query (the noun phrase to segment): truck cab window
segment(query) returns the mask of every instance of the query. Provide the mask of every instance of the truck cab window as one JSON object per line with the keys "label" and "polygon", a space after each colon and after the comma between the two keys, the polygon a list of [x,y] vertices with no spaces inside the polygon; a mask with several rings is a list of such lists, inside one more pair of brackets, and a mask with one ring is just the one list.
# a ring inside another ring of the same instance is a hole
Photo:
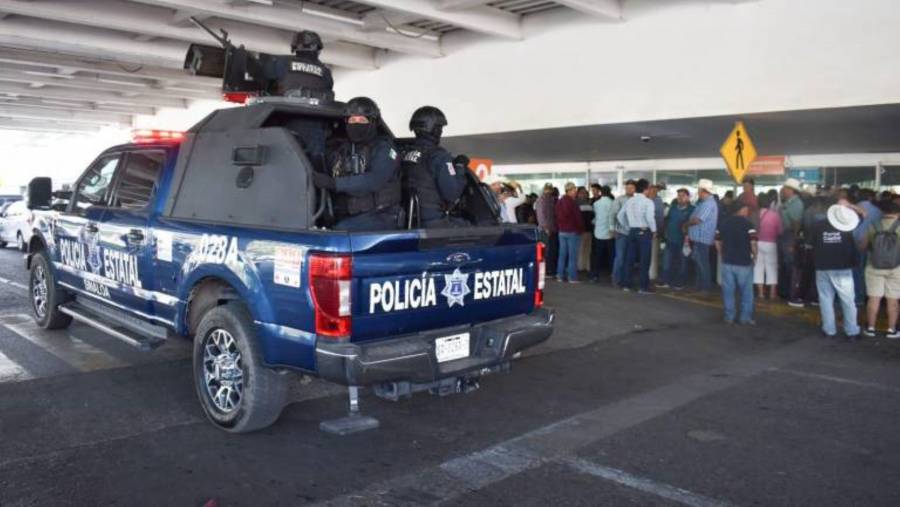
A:
{"label": "truck cab window", "polygon": [[165,160],[165,151],[137,151],[128,153],[125,159],[124,166],[115,191],[111,206],[121,208],[136,210],[145,208],[153,195],[153,191]]}
{"label": "truck cab window", "polygon": [[78,183],[74,200],[73,212],[82,212],[88,208],[94,206],[106,206],[108,193],[114,175],[120,159],[120,155],[113,155],[101,159],[94,163]]}

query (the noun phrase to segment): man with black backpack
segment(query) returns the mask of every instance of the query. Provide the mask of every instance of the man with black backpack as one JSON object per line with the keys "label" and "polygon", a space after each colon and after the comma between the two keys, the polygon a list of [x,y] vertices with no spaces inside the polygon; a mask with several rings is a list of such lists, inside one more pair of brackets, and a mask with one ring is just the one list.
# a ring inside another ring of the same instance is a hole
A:
{"label": "man with black backpack", "polygon": [[863,332],[869,337],[875,336],[875,326],[882,298],[886,298],[888,323],[886,338],[893,339],[900,339],[900,332],[897,328],[898,314],[898,298],[900,298],[900,205],[896,201],[886,200],[880,203],[882,219],[872,224],[862,241],[861,248],[868,251],[868,262],[865,272],[866,287],[868,299],[867,314],[867,327]]}

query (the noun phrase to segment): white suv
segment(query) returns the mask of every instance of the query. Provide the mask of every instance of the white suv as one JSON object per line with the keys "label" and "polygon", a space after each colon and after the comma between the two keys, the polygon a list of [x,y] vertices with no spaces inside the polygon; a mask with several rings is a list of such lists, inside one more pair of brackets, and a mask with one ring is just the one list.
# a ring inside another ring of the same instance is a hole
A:
{"label": "white suv", "polygon": [[4,211],[0,214],[0,247],[4,247],[8,244],[14,244],[22,251],[26,251],[32,232],[33,212],[26,207],[25,201],[18,201],[8,205]]}

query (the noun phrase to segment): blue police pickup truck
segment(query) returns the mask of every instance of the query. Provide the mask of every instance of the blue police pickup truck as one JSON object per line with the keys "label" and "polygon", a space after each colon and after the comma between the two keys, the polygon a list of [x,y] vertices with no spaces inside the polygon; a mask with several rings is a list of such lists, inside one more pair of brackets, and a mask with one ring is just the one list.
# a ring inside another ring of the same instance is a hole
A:
{"label": "blue police pickup truck", "polygon": [[54,204],[50,178],[35,178],[29,186],[28,203],[38,217],[26,257],[34,319],[46,329],[65,328],[74,319],[148,351],[174,337],[192,339],[194,380],[199,400],[211,423],[229,432],[246,432],[272,425],[285,406],[289,371],[307,374],[350,387],[351,400],[358,387],[371,387],[377,395],[395,400],[421,390],[446,395],[476,387],[478,376],[506,369],[516,354],[547,339],[552,334],[553,312],[543,307],[543,250],[534,227],[499,223],[484,199],[484,187],[476,181],[464,196],[473,227],[353,232],[330,231],[324,224],[330,199],[313,185],[306,136],[332,131],[344,117],[341,108],[264,102],[216,111],[185,133],[153,132],[103,152],[78,179],[65,205]]}

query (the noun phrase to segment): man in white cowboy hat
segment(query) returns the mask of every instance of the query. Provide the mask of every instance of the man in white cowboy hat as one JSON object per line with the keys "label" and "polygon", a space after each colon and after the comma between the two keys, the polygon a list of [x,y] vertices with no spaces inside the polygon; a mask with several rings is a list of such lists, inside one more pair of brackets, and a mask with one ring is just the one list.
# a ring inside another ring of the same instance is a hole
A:
{"label": "man in white cowboy hat", "polygon": [[697,282],[698,289],[702,291],[710,291],[712,287],[712,277],[710,263],[710,249],[714,243],[718,217],[718,204],[713,196],[714,186],[712,181],[708,179],[700,179],[698,183],[698,190],[699,198],[695,209],[684,227],[687,233],[686,241],[690,241],[691,249],[691,256],[696,266]]}
{"label": "man in white cowboy hat", "polygon": [[810,232],[822,324],[822,331],[828,337],[834,337],[837,332],[835,321],[834,301],[836,294],[842,307],[844,332],[849,339],[853,340],[859,338],[860,330],[857,320],[857,308],[855,304],[855,292],[852,268],[858,263],[859,252],[852,233],[859,223],[860,219],[856,212],[847,206],[835,204],[827,209],[827,220],[815,222]]}
{"label": "man in white cowboy hat", "polygon": [[508,223],[517,223],[517,219],[515,209],[525,201],[525,196],[520,184],[512,181],[496,173],[493,172],[485,178],[484,182],[489,185],[496,195],[502,206],[502,221]]}
{"label": "man in white cowboy hat", "polygon": [[779,241],[781,256],[779,280],[779,291],[784,299],[790,300],[791,296],[792,278],[797,250],[797,243],[802,225],[802,220],[805,208],[800,196],[802,189],[801,183],[796,178],[790,178],[784,182],[781,192],[781,204],[779,208],[783,229]]}

